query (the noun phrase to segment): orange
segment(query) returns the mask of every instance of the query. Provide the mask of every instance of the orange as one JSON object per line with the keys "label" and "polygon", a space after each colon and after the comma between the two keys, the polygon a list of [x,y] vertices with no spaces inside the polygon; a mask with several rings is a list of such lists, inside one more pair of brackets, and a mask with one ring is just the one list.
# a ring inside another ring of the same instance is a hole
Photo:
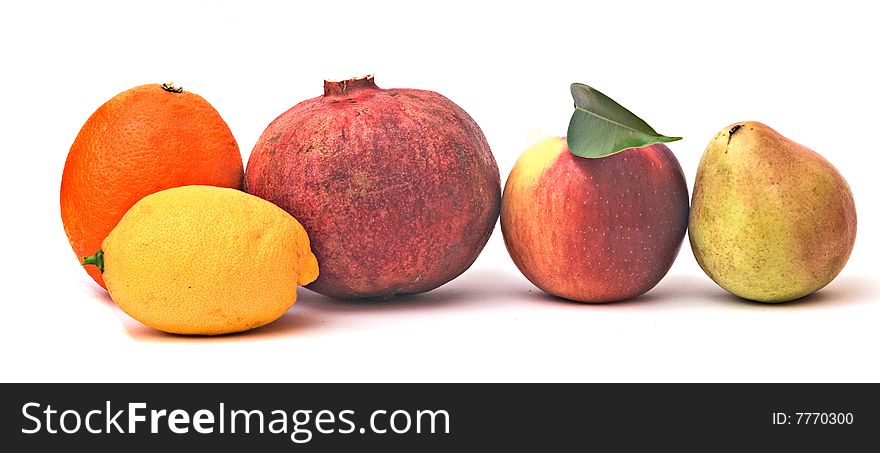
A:
{"label": "orange", "polygon": [[[229,128],[216,110],[202,97],[167,84],[150,84],[132,88],[117,95],[98,108],[84,124],[71,147],[64,166],[60,192],[61,216],[68,239],[78,259],[91,255],[101,247],[101,243],[127,211],[144,196],[169,188],[187,185],[207,185],[241,189],[243,178],[243,165],[240,150]],[[85,270],[102,286],[106,288],[100,272],[93,266],[84,266]]]}

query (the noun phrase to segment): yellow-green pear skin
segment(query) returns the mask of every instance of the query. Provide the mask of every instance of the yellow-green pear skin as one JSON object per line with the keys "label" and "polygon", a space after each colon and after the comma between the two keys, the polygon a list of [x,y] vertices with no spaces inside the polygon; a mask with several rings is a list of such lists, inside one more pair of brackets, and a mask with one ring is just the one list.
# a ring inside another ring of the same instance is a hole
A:
{"label": "yellow-green pear skin", "polygon": [[810,294],[829,284],[844,267],[852,251],[856,234],[856,211],[850,187],[840,173],[822,156],[808,148],[788,139],[760,122],[740,122],[725,128],[710,142],[701,159],[694,186],[689,226],[689,237],[694,256],[706,274],[727,291],[742,298],[763,302],[787,302]]}

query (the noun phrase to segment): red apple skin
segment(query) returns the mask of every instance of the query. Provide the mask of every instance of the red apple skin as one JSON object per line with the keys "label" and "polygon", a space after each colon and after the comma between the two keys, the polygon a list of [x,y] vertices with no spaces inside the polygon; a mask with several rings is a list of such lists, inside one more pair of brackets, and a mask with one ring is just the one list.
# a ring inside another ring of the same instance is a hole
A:
{"label": "red apple skin", "polygon": [[686,182],[680,164],[667,146],[660,144],[626,150],[608,157],[593,159],[577,157],[569,151],[565,138],[554,137],[534,145],[520,157],[507,180],[502,198],[501,227],[506,247],[512,259],[526,278],[543,291],[556,296],[580,302],[599,303],[623,300],[639,296],[654,287],[669,270],[680,249],[687,227],[689,208]]}

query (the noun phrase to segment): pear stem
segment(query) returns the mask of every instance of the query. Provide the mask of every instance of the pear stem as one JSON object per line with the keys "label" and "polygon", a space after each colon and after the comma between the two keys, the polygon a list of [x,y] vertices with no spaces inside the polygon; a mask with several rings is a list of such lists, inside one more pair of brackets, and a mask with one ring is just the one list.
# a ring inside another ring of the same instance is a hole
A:
{"label": "pear stem", "polygon": [[95,265],[99,270],[102,274],[104,271],[104,253],[102,250],[98,250],[94,255],[87,257],[83,257],[82,266],[90,265]]}

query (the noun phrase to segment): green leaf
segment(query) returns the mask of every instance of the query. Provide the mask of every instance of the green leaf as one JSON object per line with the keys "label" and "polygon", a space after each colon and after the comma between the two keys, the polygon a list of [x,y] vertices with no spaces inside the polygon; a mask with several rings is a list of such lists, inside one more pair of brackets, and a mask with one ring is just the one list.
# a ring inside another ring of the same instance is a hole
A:
{"label": "green leaf", "polygon": [[567,139],[569,148],[574,155],[587,158],[600,158],[615,154],[626,149],[642,147],[657,143],[665,143],[680,140],[682,137],[670,137],[659,134],[644,121],[631,112],[597,90],[581,83],[572,83],[571,92],[575,102],[575,109],[568,128]]}

